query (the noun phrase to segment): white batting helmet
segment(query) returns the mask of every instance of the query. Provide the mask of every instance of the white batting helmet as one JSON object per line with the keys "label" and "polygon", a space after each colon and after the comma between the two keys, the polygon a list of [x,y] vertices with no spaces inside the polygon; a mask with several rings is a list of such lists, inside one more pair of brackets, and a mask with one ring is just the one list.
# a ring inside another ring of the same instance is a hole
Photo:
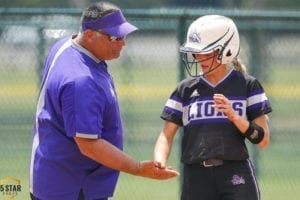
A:
{"label": "white batting helmet", "polygon": [[230,18],[224,16],[216,15],[206,15],[195,20],[189,27],[187,35],[186,43],[180,47],[180,52],[184,53],[201,54],[211,53],[212,52],[218,50],[218,62],[221,64],[225,64],[229,63],[238,55],[240,47],[240,43],[239,34],[235,24]]}

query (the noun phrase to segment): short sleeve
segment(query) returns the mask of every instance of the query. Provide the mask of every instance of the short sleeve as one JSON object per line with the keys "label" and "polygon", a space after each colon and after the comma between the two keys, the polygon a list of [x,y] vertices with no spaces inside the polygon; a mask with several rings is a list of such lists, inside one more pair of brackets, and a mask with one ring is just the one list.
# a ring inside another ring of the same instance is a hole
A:
{"label": "short sleeve", "polygon": [[247,100],[247,116],[249,120],[252,120],[264,114],[267,114],[271,112],[272,110],[272,108],[269,100],[262,86],[257,79],[253,79],[248,83]]}
{"label": "short sleeve", "polygon": [[183,125],[182,118],[183,112],[182,101],[180,97],[177,89],[176,89],[171,95],[168,99],[164,107],[160,117],[165,120],[170,121],[181,126]]}
{"label": "short sleeve", "polygon": [[82,78],[78,78],[73,82],[66,85],[62,92],[61,97],[62,113],[64,121],[65,128],[69,137],[74,137],[75,135],[81,137],[95,139],[101,137],[102,123],[103,118],[102,118],[105,106],[106,99],[104,91],[97,87],[97,86],[91,78],[86,77]]}

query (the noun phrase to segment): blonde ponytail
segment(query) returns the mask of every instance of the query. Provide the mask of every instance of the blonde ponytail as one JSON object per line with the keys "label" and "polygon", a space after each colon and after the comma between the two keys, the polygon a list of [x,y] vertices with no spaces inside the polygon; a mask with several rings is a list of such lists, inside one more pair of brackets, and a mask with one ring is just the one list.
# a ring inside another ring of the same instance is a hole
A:
{"label": "blonde ponytail", "polygon": [[232,64],[235,70],[239,71],[243,73],[247,73],[247,69],[245,65],[241,64],[237,58],[235,58],[232,60]]}

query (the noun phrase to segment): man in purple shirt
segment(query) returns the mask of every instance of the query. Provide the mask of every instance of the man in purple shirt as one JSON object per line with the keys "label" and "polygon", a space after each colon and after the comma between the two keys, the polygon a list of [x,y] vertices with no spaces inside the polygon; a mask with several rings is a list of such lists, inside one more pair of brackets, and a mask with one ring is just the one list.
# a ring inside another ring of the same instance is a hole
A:
{"label": "man in purple shirt", "polygon": [[163,168],[159,162],[151,161],[137,161],[123,152],[123,132],[118,102],[112,78],[108,70],[106,61],[118,58],[125,43],[125,36],[138,29],[127,22],[120,9],[114,5],[106,2],[100,2],[91,5],[83,13],[81,20],[81,30],[79,34],[59,41],[52,47],[46,60],[41,88],[37,104],[36,117],[33,132],[33,139],[30,174],[30,187],[31,199],[36,200],[104,200],[113,195],[120,171],[135,175],[156,179],[166,179],[180,175],[175,171],[169,168]]}

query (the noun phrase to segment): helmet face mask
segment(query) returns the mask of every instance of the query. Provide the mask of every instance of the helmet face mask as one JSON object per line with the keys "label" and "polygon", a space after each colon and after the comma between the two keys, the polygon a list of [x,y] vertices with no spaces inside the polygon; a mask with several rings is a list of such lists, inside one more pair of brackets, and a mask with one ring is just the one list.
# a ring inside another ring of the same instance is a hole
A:
{"label": "helmet face mask", "polygon": [[[188,53],[183,53],[183,55],[182,59],[185,65],[187,71],[189,75],[193,77],[197,77],[203,75],[202,71],[201,70],[201,63],[208,60],[212,59],[211,64],[210,68],[212,69],[212,70],[216,68],[214,67],[213,66],[214,60],[217,59],[217,52],[213,54],[213,55],[200,60],[196,58],[196,56],[197,54],[190,52],[186,52]],[[211,58],[215,58],[213,59]]]}
{"label": "helmet face mask", "polygon": [[185,65],[187,71],[190,76],[195,77],[199,76],[201,74],[200,65],[199,67],[200,63],[196,60],[195,54],[190,52],[186,52],[188,53],[183,53],[183,55],[182,59]]}
{"label": "helmet face mask", "polygon": [[[235,25],[233,21],[226,17],[218,15],[206,15],[195,20],[190,26],[188,30],[186,43],[180,47],[180,52],[183,53],[183,60],[186,66],[186,68],[191,76],[197,76],[204,75],[197,72],[201,71],[199,66],[196,66],[202,61],[198,61],[188,54],[207,54],[213,52],[218,52],[216,59],[219,64],[228,64],[238,55],[240,47],[239,34]],[[200,69],[194,69],[196,67]]]}

